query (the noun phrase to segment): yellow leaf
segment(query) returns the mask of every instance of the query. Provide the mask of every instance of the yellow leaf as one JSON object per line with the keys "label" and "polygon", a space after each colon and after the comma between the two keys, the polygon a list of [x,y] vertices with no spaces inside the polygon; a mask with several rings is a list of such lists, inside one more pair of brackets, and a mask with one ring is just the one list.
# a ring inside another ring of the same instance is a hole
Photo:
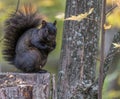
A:
{"label": "yellow leaf", "polygon": [[94,8],[91,8],[88,13],[89,14],[91,14],[93,12]]}
{"label": "yellow leaf", "polygon": [[120,1],[118,1],[117,4],[118,7],[120,7]]}
{"label": "yellow leaf", "polygon": [[113,3],[115,3],[119,8],[120,6],[120,0],[114,0]]}
{"label": "yellow leaf", "polygon": [[64,19],[64,15],[65,17],[64,13],[58,13],[55,17],[55,18],[60,19]]}
{"label": "yellow leaf", "polygon": [[115,43],[111,43],[114,45],[114,48],[120,48],[120,44]]}
{"label": "yellow leaf", "polygon": [[71,17],[64,19],[67,20],[77,20],[79,18],[76,16],[71,16]]}
{"label": "yellow leaf", "polygon": [[107,24],[109,25],[105,24],[104,25],[104,29],[106,30],[111,28],[113,26],[109,24]]}
{"label": "yellow leaf", "polygon": [[76,16],[72,16],[65,19],[65,20],[69,20],[80,21],[84,19],[84,18],[88,18],[86,17],[91,14],[93,12],[94,8],[92,8],[88,11],[90,12],[85,12],[84,14],[80,14]]}

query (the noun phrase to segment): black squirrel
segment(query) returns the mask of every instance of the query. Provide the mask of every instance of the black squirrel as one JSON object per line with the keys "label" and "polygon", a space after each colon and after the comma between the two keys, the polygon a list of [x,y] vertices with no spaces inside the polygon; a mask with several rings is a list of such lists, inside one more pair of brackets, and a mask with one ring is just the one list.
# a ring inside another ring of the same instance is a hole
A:
{"label": "black squirrel", "polygon": [[[31,7],[27,6],[27,8],[25,5],[24,10],[20,9],[16,12],[18,13],[12,13],[9,17],[5,22],[5,26],[4,45],[5,46],[3,52],[4,58],[16,67],[24,72],[38,72],[45,71],[41,68],[46,64],[47,60],[48,54],[55,49],[56,45],[56,35],[57,31],[56,26],[56,21],[52,22],[54,23],[47,22],[44,20],[41,19],[43,18],[38,17],[38,15],[37,11],[33,11]],[[41,24],[41,28],[40,26]]]}

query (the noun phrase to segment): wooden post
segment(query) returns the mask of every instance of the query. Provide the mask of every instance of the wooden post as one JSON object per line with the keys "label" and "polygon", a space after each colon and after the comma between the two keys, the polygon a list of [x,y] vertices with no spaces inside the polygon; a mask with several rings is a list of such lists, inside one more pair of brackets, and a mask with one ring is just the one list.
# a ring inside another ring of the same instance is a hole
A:
{"label": "wooden post", "polygon": [[40,73],[0,73],[0,97],[1,95],[0,99],[49,99],[50,85],[50,74],[48,73],[38,74]]}

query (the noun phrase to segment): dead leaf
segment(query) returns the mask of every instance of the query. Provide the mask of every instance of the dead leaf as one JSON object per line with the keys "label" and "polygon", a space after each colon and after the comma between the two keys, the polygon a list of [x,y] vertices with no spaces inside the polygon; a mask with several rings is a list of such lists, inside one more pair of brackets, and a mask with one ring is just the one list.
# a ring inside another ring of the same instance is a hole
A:
{"label": "dead leaf", "polygon": [[13,78],[15,76],[13,75],[9,75],[9,78]]}
{"label": "dead leaf", "polygon": [[89,14],[91,14],[93,12],[94,8],[91,8],[88,13]]}
{"label": "dead leaf", "polygon": [[115,0],[113,1],[119,8],[120,6],[120,0]]}
{"label": "dead leaf", "polygon": [[65,13],[58,13],[55,17],[55,18],[60,19],[62,19],[63,20],[65,15],[63,14]]}
{"label": "dead leaf", "polygon": [[111,28],[113,26],[110,24],[104,24],[104,29],[106,30]]}
{"label": "dead leaf", "polygon": [[93,12],[94,8],[92,8],[88,11],[90,12],[85,12],[84,14],[80,14],[76,16],[72,16],[65,19],[66,20],[70,20],[79,21],[79,22],[85,18],[87,18],[87,16],[91,14]]}
{"label": "dead leaf", "polygon": [[114,45],[114,48],[120,48],[120,44],[115,43],[111,43]]}

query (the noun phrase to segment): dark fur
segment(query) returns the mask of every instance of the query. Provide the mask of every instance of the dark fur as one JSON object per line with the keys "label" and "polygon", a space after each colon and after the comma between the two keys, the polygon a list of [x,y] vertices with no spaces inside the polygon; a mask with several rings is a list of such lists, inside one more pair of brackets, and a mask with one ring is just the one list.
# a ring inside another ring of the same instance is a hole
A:
{"label": "dark fur", "polygon": [[[15,14],[11,14],[9,18],[5,23],[5,34],[4,39],[5,37],[4,43],[5,47],[3,51],[4,58],[8,61],[13,64],[19,69],[20,69],[25,72],[39,72],[43,66],[44,66],[47,61],[48,54],[53,50],[55,49],[56,43],[55,38],[56,40],[56,20],[54,23],[50,23],[45,21],[41,21],[41,18],[38,18],[37,13],[32,11],[31,12],[31,8],[25,8],[25,11],[21,10],[20,10],[14,15]],[[42,25],[40,29],[37,27],[40,25],[40,21],[42,24]]]}

